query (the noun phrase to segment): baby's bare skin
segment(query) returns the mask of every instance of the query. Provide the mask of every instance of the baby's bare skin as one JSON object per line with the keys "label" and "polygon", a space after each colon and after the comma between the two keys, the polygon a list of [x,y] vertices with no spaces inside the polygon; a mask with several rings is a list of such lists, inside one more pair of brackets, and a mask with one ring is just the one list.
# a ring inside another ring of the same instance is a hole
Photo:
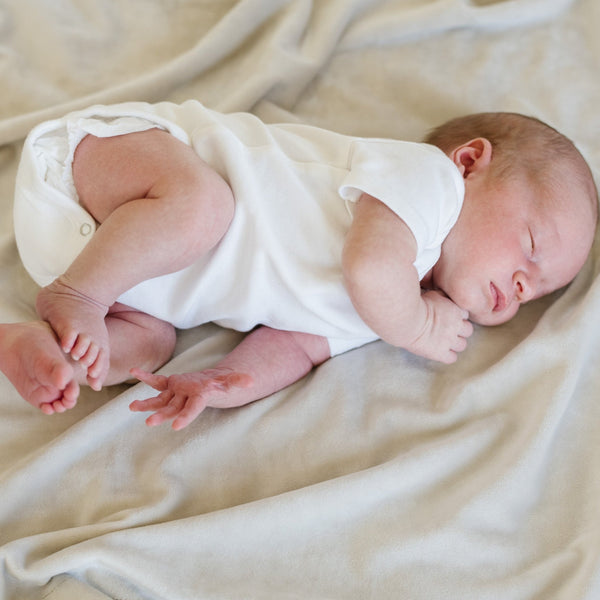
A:
{"label": "baby's bare skin", "polygon": [[224,398],[237,388],[250,388],[255,382],[249,374],[239,373],[227,368],[220,368],[209,369],[199,372],[172,375],[168,377],[151,373],[135,368],[130,371],[133,376],[149,385],[160,392],[156,397],[144,400],[136,400],[130,404],[130,409],[134,412],[154,411],[152,415],[146,419],[146,425],[155,426],[172,419],[172,429],[177,430],[187,427],[208,405],[217,406],[220,399]]}
{"label": "baby's bare skin", "polygon": [[79,384],[76,379],[75,374],[77,367],[72,365],[60,348],[56,337],[48,324],[42,321],[0,325],[0,361],[3,371],[23,398],[46,414],[61,413],[75,406],[79,393]]}
{"label": "baby's bare skin", "polygon": [[[80,385],[86,384],[95,389],[100,389],[102,383],[90,375],[87,368],[62,350],[59,340],[48,322],[40,321],[0,325],[0,368],[25,400],[46,414],[61,413],[75,406],[79,395]],[[109,367],[102,384],[110,385],[124,382],[131,379],[129,371],[133,365],[141,365],[145,369],[152,371],[163,365],[171,356],[175,343],[175,332],[170,324],[117,303],[110,307],[106,318],[102,320],[102,326],[107,333],[111,349]],[[77,307],[73,302],[75,320],[82,319]],[[47,296],[48,304],[53,298],[49,291]],[[56,309],[56,320],[60,311]]]}
{"label": "baby's bare skin", "polygon": [[[148,278],[182,269],[217,244],[230,223],[233,213],[233,196],[226,182],[198,157],[192,149],[164,131],[149,130],[140,133],[104,139],[88,136],[78,145],[73,164],[73,177],[80,201],[100,225],[93,238],[63,275],[39,292],[35,307],[44,327],[4,329],[0,341],[0,367],[26,400],[36,407],[54,402],[58,408],[47,412],[63,411],[75,405],[80,384],[86,383],[95,389],[130,379],[129,369],[136,366],[153,371],[169,359],[175,343],[174,330],[171,325],[119,304],[115,300],[125,291]],[[177,235],[167,235],[164,231],[177,231]],[[41,353],[47,353],[47,360],[42,360]]]}
{"label": "baby's bare skin", "polygon": [[59,345],[64,353],[69,355],[74,361],[78,361],[87,372],[87,380],[92,389],[99,390],[108,373],[110,362],[109,339],[105,318],[110,308],[82,294],[66,283],[65,277],[60,277],[39,292],[36,303],[37,312],[41,319],[49,323],[58,338]]}

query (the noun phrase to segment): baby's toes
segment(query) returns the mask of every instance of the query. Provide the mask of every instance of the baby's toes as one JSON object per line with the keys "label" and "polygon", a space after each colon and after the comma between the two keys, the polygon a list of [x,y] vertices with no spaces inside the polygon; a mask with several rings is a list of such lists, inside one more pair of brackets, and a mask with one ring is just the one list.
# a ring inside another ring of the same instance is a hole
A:
{"label": "baby's toes", "polygon": [[101,391],[102,389],[102,380],[99,378],[95,378],[88,375],[86,378],[88,384],[91,389],[95,391]]}
{"label": "baby's toes", "polygon": [[86,367],[93,363],[98,353],[98,348],[96,344],[92,342],[92,340],[90,336],[80,333],[73,344],[69,353],[73,360],[80,362]]}
{"label": "baby's toes", "polygon": [[93,342],[89,346],[84,354],[80,357],[79,361],[89,372],[92,367],[97,363],[101,362],[100,355],[102,351],[100,346]]}
{"label": "baby's toes", "polygon": [[79,387],[78,383],[73,380],[68,385],[63,391],[63,395],[62,400],[63,405],[66,409],[70,409],[74,407],[77,403],[78,398],[79,394]]}
{"label": "baby's toes", "polygon": [[39,407],[42,413],[49,416],[55,413],[52,403],[44,403],[39,405]]}
{"label": "baby's toes", "polygon": [[65,412],[69,409],[63,404],[62,400],[57,400],[52,403],[52,406],[55,412],[59,414]]}
{"label": "baby's toes", "polygon": [[91,388],[97,391],[100,390],[109,370],[109,366],[110,362],[109,357],[109,353],[103,349],[99,349],[93,362],[87,366],[87,379]]}
{"label": "baby's toes", "polygon": [[57,335],[61,349],[67,354],[71,354],[73,350],[77,344],[79,336],[78,332],[70,327],[62,328],[53,326]]}

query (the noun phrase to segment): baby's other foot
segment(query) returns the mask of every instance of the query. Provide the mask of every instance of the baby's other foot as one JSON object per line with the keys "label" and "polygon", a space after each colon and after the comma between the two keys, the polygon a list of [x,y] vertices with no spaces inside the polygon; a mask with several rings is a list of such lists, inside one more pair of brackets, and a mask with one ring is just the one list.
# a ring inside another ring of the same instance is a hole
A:
{"label": "baby's other foot", "polygon": [[108,307],[81,293],[62,282],[59,278],[39,292],[36,304],[37,311],[41,319],[48,322],[56,334],[61,348],[87,370],[88,380],[93,389],[99,389],[108,372],[109,364],[109,339],[105,321]]}
{"label": "baby's other foot", "polygon": [[46,414],[65,411],[75,406],[79,393],[79,385],[74,376],[74,369],[58,345],[56,338],[48,323],[37,322],[6,324],[0,325],[0,368],[23,398]]}

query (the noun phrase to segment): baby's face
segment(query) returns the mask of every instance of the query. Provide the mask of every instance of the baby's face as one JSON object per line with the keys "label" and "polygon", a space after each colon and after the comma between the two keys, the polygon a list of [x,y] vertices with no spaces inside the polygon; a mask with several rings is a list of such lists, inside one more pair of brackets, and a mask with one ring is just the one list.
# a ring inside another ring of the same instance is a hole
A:
{"label": "baby's face", "polygon": [[468,310],[472,321],[484,325],[495,325],[508,321],[516,314],[521,304],[548,294],[568,284],[581,269],[589,253],[595,233],[595,215],[587,198],[575,198],[577,192],[565,185],[562,193],[541,201],[536,200],[536,190],[522,182],[512,180],[490,189],[481,177],[466,181],[466,193],[463,208],[457,223],[444,242],[440,259],[431,272],[433,285],[443,291],[461,308]]}

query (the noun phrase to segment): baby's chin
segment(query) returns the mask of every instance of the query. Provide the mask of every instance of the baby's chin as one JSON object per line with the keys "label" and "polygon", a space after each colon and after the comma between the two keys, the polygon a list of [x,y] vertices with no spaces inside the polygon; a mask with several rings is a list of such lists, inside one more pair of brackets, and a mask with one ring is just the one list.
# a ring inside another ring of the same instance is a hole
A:
{"label": "baby's chin", "polygon": [[508,322],[518,313],[518,307],[517,310],[512,310],[509,312],[494,312],[492,311],[482,315],[479,315],[475,313],[470,313],[469,319],[472,323],[483,326],[497,326]]}

